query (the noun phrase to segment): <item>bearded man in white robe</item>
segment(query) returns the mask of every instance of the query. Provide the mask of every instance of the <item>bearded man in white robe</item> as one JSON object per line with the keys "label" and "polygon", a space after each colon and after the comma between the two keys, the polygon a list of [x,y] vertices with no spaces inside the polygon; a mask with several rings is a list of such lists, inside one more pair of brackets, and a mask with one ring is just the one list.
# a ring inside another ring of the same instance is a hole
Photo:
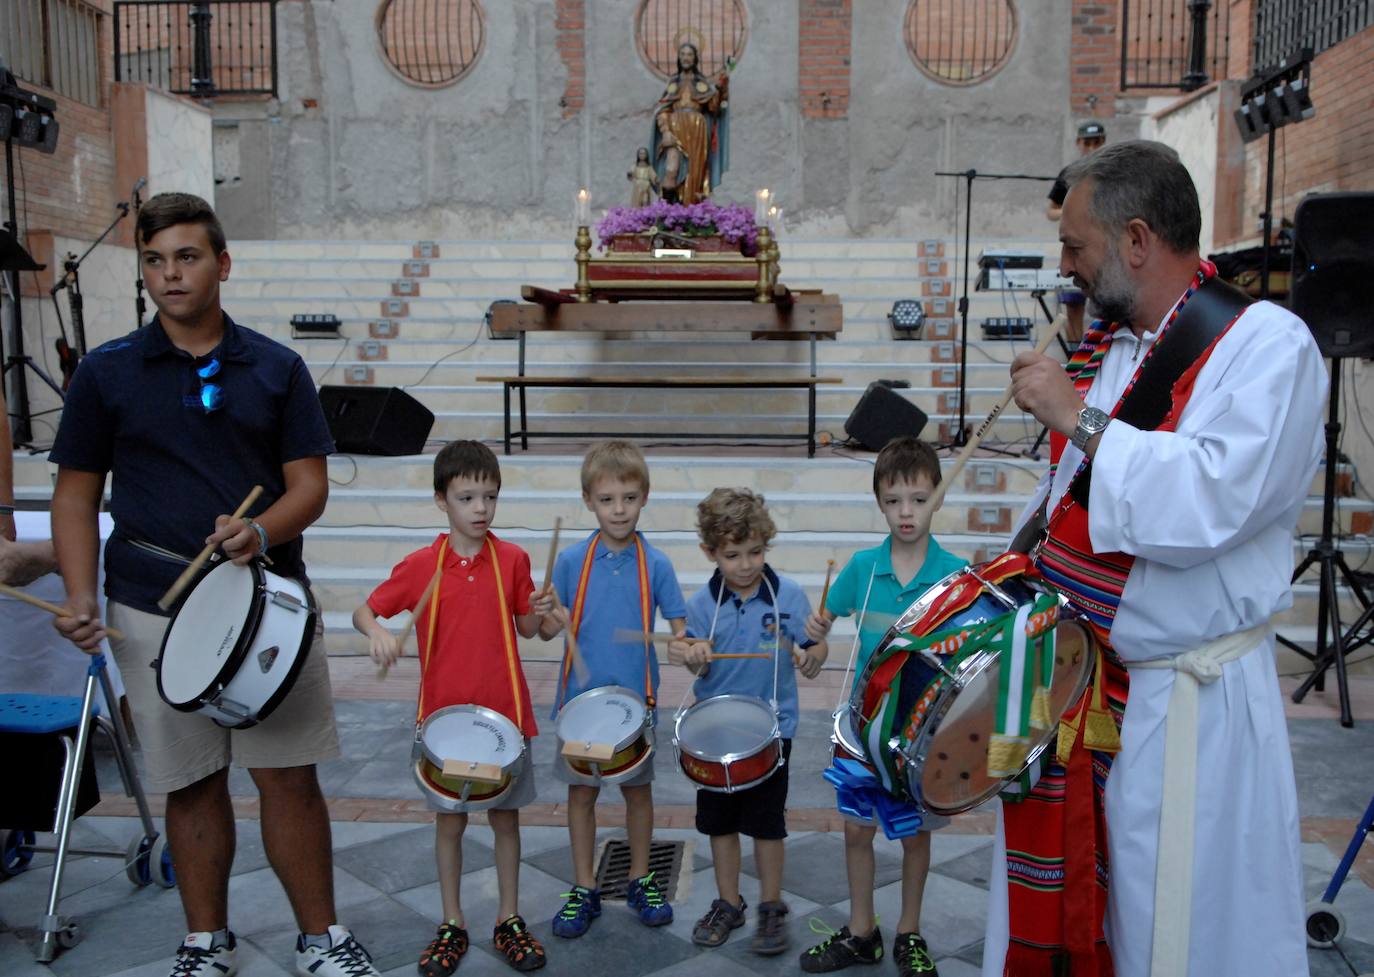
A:
{"label": "bearded man in white robe", "polygon": [[[1146,431],[1109,416],[1180,305],[1214,269],[1199,258],[1200,216],[1195,188],[1175,152],[1162,144],[1136,141],[1106,147],[1070,165],[1060,230],[1062,275],[1073,277],[1097,319],[1122,324],[1098,340],[1106,355],[1083,397],[1060,362],[1033,352],[1017,355],[1011,369],[1015,402],[1068,443],[1027,511],[1056,510],[1085,458],[1092,462],[1086,522],[1092,553],[1133,557],[1109,632],[1111,647],[1128,668],[1130,688],[1117,753],[1105,786],[1108,868],[1106,936],[1116,977],[1292,977],[1307,974],[1297,797],[1269,620],[1292,604],[1293,532],[1319,460],[1328,378],[1320,351],[1303,321],[1269,301],[1250,304],[1216,339],[1194,375],[1190,394],[1166,426]],[[1006,847],[999,813],[983,974],[1003,975],[1008,942]]]}

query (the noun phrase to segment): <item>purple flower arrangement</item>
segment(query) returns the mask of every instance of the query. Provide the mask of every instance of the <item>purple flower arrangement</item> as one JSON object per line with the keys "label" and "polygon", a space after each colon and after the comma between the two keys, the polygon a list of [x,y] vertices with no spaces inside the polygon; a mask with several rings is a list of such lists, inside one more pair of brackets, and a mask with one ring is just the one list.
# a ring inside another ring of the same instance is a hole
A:
{"label": "purple flower arrangement", "polygon": [[754,253],[757,233],[752,210],[742,204],[719,206],[707,200],[689,205],[668,203],[658,199],[646,207],[611,207],[596,228],[602,250],[608,247],[615,236],[623,234],[639,234],[652,231],[662,231],[688,237],[718,236],[732,244],[739,244],[745,255]]}

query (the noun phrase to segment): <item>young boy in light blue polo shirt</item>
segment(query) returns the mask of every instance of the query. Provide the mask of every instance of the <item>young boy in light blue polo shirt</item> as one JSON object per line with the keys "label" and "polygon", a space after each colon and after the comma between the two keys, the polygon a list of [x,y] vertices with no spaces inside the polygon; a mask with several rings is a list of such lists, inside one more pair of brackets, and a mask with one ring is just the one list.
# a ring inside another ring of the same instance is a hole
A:
{"label": "young boy in light blue polo shirt", "polygon": [[[566,629],[573,633],[587,670],[584,676],[571,667],[567,648],[552,717],[584,690],[620,685],[641,694],[652,709],[658,687],[658,665],[650,639],[627,640],[625,632],[652,632],[656,614],[661,614],[676,634],[686,615],[683,597],[670,560],[637,531],[637,521],[650,492],[646,459],[635,445],[623,440],[593,444],[584,458],[581,473],[583,501],[597,517],[598,531],[557,556],[552,582],[561,603],[540,630],[546,640]],[[568,820],[575,881],[553,923],[553,934],[569,939],[582,936],[602,910],[594,866],[598,781],[578,775],[559,757],[554,764],[555,776],[568,784]],[[636,774],[619,783],[626,807],[626,826],[631,853],[630,880],[625,901],[646,926],[670,924],[673,912],[649,863],[654,815],[652,792],[653,755]]]}
{"label": "young boy in light blue polo shirt", "polygon": [[781,898],[788,770],[787,761],[798,722],[797,670],[813,680],[818,674],[829,650],[825,638],[810,639],[803,630],[811,608],[799,584],[776,574],[765,562],[765,553],[776,530],[760,496],[746,489],[715,489],[697,508],[702,551],[718,566],[707,586],[693,595],[687,609],[689,636],[710,639],[710,645],[681,638],[669,644],[669,662],[686,664],[698,676],[693,689],[697,701],[720,695],[741,694],[776,703],[784,764],[760,783],[732,793],[697,790],[696,830],[709,836],[719,896],[693,928],[692,942],[709,947],[723,945],[732,930],[744,924],[746,906],[738,888],[741,862],[740,833],[752,836],[760,886],[757,927],[750,948],[761,956],[781,953],[788,947],[784,920],[789,910]]}
{"label": "young boy in light blue polo shirt", "polygon": [[[923,504],[942,479],[939,461],[931,446],[909,435],[891,440],[876,457],[873,481],[874,493],[891,533],[880,545],[853,554],[828,592],[825,608],[807,619],[805,632],[814,639],[827,635],[835,617],[861,613],[860,648],[854,671],[856,684],[889,626],[929,588],[968,562],[944,550],[929,532],[931,513]],[[851,898],[850,923],[800,956],[803,972],[818,973],[838,970],[855,963],[876,963],[883,955],[882,938],[875,919],[873,900],[875,865],[872,846],[877,826],[845,819],[846,867]],[[947,823],[947,819],[926,815],[920,833],[903,839],[902,904],[893,951],[901,977],[937,974],[919,926],[921,902],[930,862],[930,831]]]}

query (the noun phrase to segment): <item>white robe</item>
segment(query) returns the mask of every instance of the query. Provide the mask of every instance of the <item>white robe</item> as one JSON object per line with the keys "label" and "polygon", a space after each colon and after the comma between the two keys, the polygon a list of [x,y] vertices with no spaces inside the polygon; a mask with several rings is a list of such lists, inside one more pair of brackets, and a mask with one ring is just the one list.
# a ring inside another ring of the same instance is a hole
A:
{"label": "white robe", "polygon": [[[1095,550],[1136,555],[1111,632],[1114,649],[1127,663],[1185,653],[1206,641],[1260,624],[1292,604],[1293,532],[1322,452],[1328,381],[1322,356],[1303,321],[1271,303],[1256,303],[1234,324],[1200,372],[1175,432],[1145,432],[1113,420],[1098,442],[1089,502],[1089,531]],[[1219,680],[1200,689],[1197,791],[1189,971],[1194,977],[1307,975],[1297,793],[1271,638],[1251,653],[1224,666]],[[1165,717],[1175,671],[1132,669],[1120,754],[1113,765],[1105,794],[1110,870],[1107,936],[1118,977],[1146,977],[1150,969]],[[1115,337],[1085,403],[1111,411],[1156,333],[1148,333],[1140,343],[1124,328]],[[983,967],[984,977],[1001,977],[1007,945],[1007,888],[1004,837],[999,810]],[[1052,483],[1045,477],[1027,515],[1049,491],[1051,507],[1063,494],[1083,454],[1069,444]]]}

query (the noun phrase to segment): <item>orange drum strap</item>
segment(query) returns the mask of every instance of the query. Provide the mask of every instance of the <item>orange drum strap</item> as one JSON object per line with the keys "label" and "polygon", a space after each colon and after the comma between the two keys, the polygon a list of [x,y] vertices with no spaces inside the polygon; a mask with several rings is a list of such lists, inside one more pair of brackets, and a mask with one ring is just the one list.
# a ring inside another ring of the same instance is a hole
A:
{"label": "orange drum strap", "polygon": [[[652,652],[651,639],[647,636],[652,630],[652,596],[646,555],[641,537],[636,532],[635,541],[640,596],[639,600],[644,633],[645,661],[644,694],[646,705],[652,708],[654,704],[650,656]],[[580,625],[585,605],[586,593],[600,535],[599,530],[591,539],[581,568],[571,611],[569,628],[574,637],[580,635]],[[559,695],[560,706],[565,700],[571,665],[571,659],[567,648],[565,648]]]}
{"label": "orange drum strap", "polygon": [[[435,587],[430,599],[429,620],[426,631],[426,640],[423,653],[421,678],[419,694],[417,698],[417,714],[416,721],[418,725],[424,714],[424,676],[434,647],[437,625],[438,608],[442,589],[442,578],[439,585]],[[436,575],[441,573],[450,537],[445,536],[439,547],[435,568]]]}
{"label": "orange drum strap", "polygon": [[514,634],[511,610],[506,597],[497,550],[489,533],[485,539],[495,579],[498,601],[498,610],[501,622],[509,675],[516,713],[515,720],[516,726],[523,732],[523,698],[521,694],[519,678],[518,652]]}

